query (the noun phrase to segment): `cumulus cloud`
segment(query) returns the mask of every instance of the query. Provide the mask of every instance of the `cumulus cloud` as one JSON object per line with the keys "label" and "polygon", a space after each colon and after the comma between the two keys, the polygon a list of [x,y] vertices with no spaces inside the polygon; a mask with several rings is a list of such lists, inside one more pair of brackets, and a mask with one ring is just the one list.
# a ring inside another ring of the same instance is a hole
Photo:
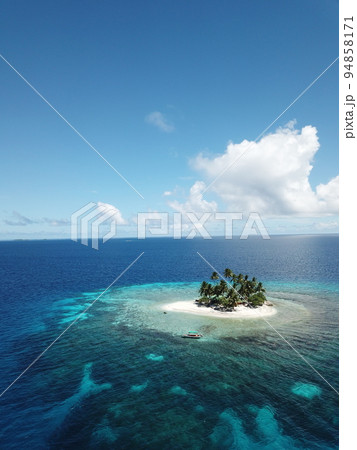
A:
{"label": "cumulus cloud", "polygon": [[110,218],[111,223],[113,220],[119,225],[123,225],[127,224],[127,222],[123,217],[119,209],[114,206],[110,204],[101,202],[97,202],[97,206],[96,211],[98,211],[98,213],[102,213],[104,215],[108,215]]}
{"label": "cumulus cloud", "polygon": [[155,111],[146,116],[145,121],[150,124],[167,133],[174,131],[174,127],[165,117],[161,112]]}
{"label": "cumulus cloud", "polygon": [[187,201],[183,203],[179,203],[177,200],[169,202],[169,206],[180,213],[185,214],[188,212],[195,212],[199,213],[208,212],[215,212],[217,209],[217,205],[215,201],[209,202],[203,199],[203,192],[206,187],[205,183],[201,181],[197,181],[191,188]]}
{"label": "cumulus cloud", "polygon": [[[230,210],[241,211],[255,211],[268,216],[282,216],[287,215],[306,216],[310,217],[323,215],[334,214],[338,213],[338,175],[325,184],[320,184],[313,190],[309,178],[313,165],[313,159],[319,147],[316,127],[306,126],[300,130],[293,129],[295,124],[293,120],[283,128],[279,128],[275,133],[267,135],[257,142],[252,142],[245,140],[238,144],[230,142],[224,153],[212,158],[206,157],[200,154],[191,162],[193,168],[200,172],[210,179],[217,179],[211,188],[223,201]],[[196,204],[210,205],[202,197],[202,181],[197,181],[191,189],[188,205],[196,198]],[[179,205],[174,203],[170,204],[177,210]]]}

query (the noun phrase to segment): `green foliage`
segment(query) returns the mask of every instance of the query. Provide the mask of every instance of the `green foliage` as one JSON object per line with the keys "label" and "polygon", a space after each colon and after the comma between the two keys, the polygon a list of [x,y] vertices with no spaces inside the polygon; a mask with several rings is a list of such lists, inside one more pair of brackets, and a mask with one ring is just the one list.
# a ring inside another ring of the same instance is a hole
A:
{"label": "green foliage", "polygon": [[228,279],[232,278],[234,274],[233,273],[231,269],[227,268],[226,268],[224,272],[224,274],[225,278],[229,278]]}
{"label": "green foliage", "polygon": [[249,297],[249,303],[253,306],[255,307],[262,306],[266,300],[266,298],[263,292],[259,292],[254,294]]}
{"label": "green foliage", "polygon": [[247,303],[254,307],[262,306],[266,300],[266,298],[264,294],[265,290],[261,282],[258,282],[255,277],[250,280],[248,275],[236,274],[230,269],[226,268],[224,272],[224,276],[228,281],[221,279],[217,272],[212,272],[211,279],[216,282],[213,284],[203,281],[200,286],[199,293],[201,297],[197,302],[211,306],[216,305],[225,308],[233,308],[238,305],[243,303]]}

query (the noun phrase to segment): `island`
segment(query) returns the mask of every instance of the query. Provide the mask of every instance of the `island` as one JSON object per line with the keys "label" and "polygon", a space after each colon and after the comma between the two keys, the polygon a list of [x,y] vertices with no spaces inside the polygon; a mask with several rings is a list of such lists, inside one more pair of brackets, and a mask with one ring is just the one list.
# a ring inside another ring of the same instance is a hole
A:
{"label": "island", "polygon": [[218,307],[231,312],[236,306],[241,305],[256,308],[267,303],[267,300],[265,296],[265,289],[262,283],[257,281],[255,277],[250,280],[248,275],[234,274],[231,269],[226,268],[224,272],[224,276],[228,281],[220,277],[217,272],[213,272],[211,276],[211,280],[215,281],[215,284],[208,283],[205,281],[202,282],[200,288],[199,293],[201,297],[196,301],[200,304],[203,304],[210,307]]}
{"label": "island", "polygon": [[224,277],[221,277],[217,272],[213,272],[211,276],[212,283],[202,281],[199,290],[199,298],[193,301],[179,301],[163,305],[162,308],[166,311],[170,311],[217,317],[244,318],[250,318],[268,316],[275,314],[277,312],[272,303],[266,299],[264,285],[254,277],[250,279],[248,275],[236,274],[228,268],[224,270]]}

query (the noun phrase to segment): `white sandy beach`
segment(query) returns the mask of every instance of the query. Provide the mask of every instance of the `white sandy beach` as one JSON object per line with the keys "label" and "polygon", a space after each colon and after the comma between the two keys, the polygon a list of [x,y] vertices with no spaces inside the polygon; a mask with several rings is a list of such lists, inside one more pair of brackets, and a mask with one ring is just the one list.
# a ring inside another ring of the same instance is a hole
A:
{"label": "white sandy beach", "polygon": [[167,312],[178,312],[218,318],[257,318],[271,316],[277,313],[276,307],[266,305],[256,308],[241,306],[236,307],[234,311],[230,312],[218,311],[204,305],[200,306],[192,301],[179,301],[175,302],[162,305],[162,309]]}

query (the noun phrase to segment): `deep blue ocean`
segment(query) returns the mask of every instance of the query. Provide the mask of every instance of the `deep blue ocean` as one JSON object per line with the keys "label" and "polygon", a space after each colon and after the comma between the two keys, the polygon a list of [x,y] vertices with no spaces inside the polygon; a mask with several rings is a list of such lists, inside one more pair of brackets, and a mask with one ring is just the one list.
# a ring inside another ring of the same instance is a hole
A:
{"label": "deep blue ocean", "polygon": [[[98,251],[71,241],[22,241],[0,242],[0,392],[4,391],[78,315],[98,297],[129,264],[143,252],[142,257],[10,388],[0,398],[0,449],[7,449],[260,449],[338,449],[338,396],[328,383],[338,390],[338,236],[273,236],[269,241],[253,236],[246,240],[215,238],[211,240],[135,239],[116,239],[101,245]],[[162,306],[172,301],[195,299],[200,281],[209,279],[212,269],[198,256],[197,251],[220,272],[229,266],[234,272],[253,275],[266,286],[268,294],[278,313],[266,319],[220,319],[174,312],[163,313]],[[182,339],[180,335],[190,330],[199,330],[204,336],[199,340]],[[326,382],[283,340],[282,336],[325,378]]]}

